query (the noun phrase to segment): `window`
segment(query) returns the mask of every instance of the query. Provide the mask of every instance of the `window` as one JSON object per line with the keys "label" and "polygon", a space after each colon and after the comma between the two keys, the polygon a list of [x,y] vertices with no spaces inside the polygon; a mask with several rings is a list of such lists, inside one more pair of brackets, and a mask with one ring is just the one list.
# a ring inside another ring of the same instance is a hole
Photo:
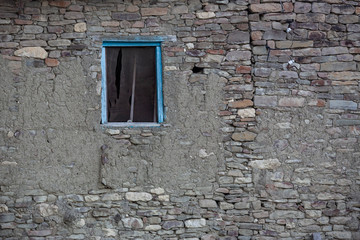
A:
{"label": "window", "polygon": [[147,41],[145,40],[131,41],[109,40],[103,41],[102,54],[102,124],[117,126],[148,126],[157,125],[163,121],[162,73],[161,54],[161,41]]}

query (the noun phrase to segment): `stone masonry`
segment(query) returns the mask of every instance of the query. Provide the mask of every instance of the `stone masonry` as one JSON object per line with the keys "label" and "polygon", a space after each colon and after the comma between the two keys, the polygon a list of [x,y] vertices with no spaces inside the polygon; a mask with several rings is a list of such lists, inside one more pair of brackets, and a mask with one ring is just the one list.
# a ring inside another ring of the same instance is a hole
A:
{"label": "stone masonry", "polygon": [[[130,0],[48,0],[0,0],[0,240],[111,239],[158,240],[187,240],[360,239],[360,2],[356,0]],[[168,40],[162,43],[165,121],[159,128],[109,128],[101,125],[101,41],[134,36],[166,36]]]}

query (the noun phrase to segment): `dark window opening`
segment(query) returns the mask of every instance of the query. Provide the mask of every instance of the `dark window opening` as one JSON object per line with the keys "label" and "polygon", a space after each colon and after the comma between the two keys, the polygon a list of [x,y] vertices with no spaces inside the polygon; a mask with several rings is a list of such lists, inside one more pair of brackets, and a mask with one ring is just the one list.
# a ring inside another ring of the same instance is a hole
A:
{"label": "dark window opening", "polygon": [[194,66],[192,70],[194,74],[195,73],[203,73],[204,68],[202,68]]}
{"label": "dark window opening", "polygon": [[106,47],[106,67],[107,103],[107,116],[108,122],[157,122],[157,107],[156,84],[156,56],[155,47]]}

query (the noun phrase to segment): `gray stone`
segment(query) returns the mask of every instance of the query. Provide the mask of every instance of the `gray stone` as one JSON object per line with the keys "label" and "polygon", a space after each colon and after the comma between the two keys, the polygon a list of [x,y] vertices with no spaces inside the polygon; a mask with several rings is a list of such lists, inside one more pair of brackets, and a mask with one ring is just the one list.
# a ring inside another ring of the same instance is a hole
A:
{"label": "gray stone", "polygon": [[268,30],[267,32],[266,30],[263,36],[263,39],[268,40],[286,40],[286,37],[287,35],[285,31],[277,30]]}
{"label": "gray stone", "polygon": [[43,31],[43,27],[35,25],[25,25],[24,28],[24,33],[31,33],[35,34],[42,33]]}
{"label": "gray stone", "polygon": [[313,4],[312,2],[312,12],[317,13],[322,13],[329,14],[331,9],[331,5],[327,3],[318,3],[314,2]]}
{"label": "gray stone", "polygon": [[64,18],[67,19],[81,19],[85,18],[84,14],[81,12],[65,12]]}
{"label": "gray stone", "polygon": [[299,2],[295,2],[294,8],[294,12],[297,13],[306,13],[310,12],[312,7],[310,3]]}
{"label": "gray stone", "polygon": [[336,14],[353,14],[355,12],[355,8],[352,5],[348,4],[336,4],[332,5],[331,13],[332,12]]}
{"label": "gray stone", "polygon": [[185,221],[185,226],[188,228],[198,228],[205,227],[206,225],[206,220],[202,218],[200,219],[190,219]]}
{"label": "gray stone", "polygon": [[258,107],[272,107],[277,106],[277,96],[255,96],[254,99],[254,105]]}
{"label": "gray stone", "polygon": [[209,199],[202,199],[200,200],[199,201],[199,206],[203,208],[217,208],[218,206],[216,202],[216,201]]}
{"label": "gray stone", "polygon": [[162,226],[163,229],[167,230],[175,228],[180,228],[184,227],[184,223],[182,221],[178,221],[174,220],[172,221],[165,221]]}
{"label": "gray stone", "polygon": [[332,71],[330,72],[337,71],[355,71],[357,68],[357,66],[355,62],[329,62],[325,63],[321,63],[321,65],[320,70],[323,71]]}
{"label": "gray stone", "polygon": [[253,168],[264,169],[273,169],[278,168],[281,164],[279,160],[277,159],[269,159],[267,160],[254,160],[249,162],[249,166]]}
{"label": "gray stone", "polygon": [[250,40],[250,36],[249,32],[241,31],[234,31],[229,34],[227,41],[229,44],[233,44],[248,43]]}
{"label": "gray stone", "polygon": [[354,110],[358,109],[357,108],[357,103],[352,101],[340,100],[331,100],[329,101],[330,105],[330,108],[337,109]]}
{"label": "gray stone", "polygon": [[251,52],[249,51],[233,51],[229,52],[226,56],[226,59],[229,61],[235,61],[246,60],[250,60],[251,58]]}
{"label": "gray stone", "polygon": [[0,213],[0,223],[12,222],[15,221],[15,217],[14,213]]}
{"label": "gray stone", "polygon": [[275,219],[275,220],[279,219],[296,218],[304,218],[305,216],[306,215],[302,212],[300,211],[296,211],[278,210],[274,210],[270,215],[270,219]]}
{"label": "gray stone", "polygon": [[69,40],[64,39],[61,39],[57,40],[52,40],[48,41],[48,44],[51,46],[67,46],[71,45],[71,41]]}
{"label": "gray stone", "polygon": [[131,218],[125,218],[121,220],[123,222],[124,226],[124,227],[134,229],[142,229],[143,227],[143,221],[139,218],[129,217]]}
{"label": "gray stone", "polygon": [[28,40],[26,41],[22,41],[20,42],[21,46],[26,47],[40,47],[47,46],[47,42],[42,40]]}

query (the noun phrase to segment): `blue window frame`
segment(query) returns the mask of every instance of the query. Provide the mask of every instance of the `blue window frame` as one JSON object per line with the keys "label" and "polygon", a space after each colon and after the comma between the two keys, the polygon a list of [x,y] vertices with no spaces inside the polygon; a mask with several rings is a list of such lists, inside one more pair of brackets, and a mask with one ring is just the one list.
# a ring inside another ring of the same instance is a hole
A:
{"label": "blue window frame", "polygon": [[[101,112],[102,124],[106,126],[157,126],[164,121],[163,99],[162,76],[162,66],[161,45],[162,39],[152,38],[150,39],[138,39],[130,40],[126,39],[122,40],[104,40],[102,46],[102,56],[101,61],[102,77],[101,108]],[[156,104],[157,122],[119,122],[109,121],[108,116],[108,93],[107,88],[109,87],[107,83],[107,76],[106,49],[113,47],[155,47],[155,61],[156,83]]]}

